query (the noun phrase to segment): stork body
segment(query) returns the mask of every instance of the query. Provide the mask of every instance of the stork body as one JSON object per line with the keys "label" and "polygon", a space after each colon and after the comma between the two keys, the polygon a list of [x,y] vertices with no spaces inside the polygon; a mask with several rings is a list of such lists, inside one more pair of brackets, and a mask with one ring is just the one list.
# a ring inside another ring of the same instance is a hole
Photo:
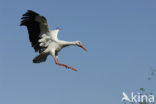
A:
{"label": "stork body", "polygon": [[69,42],[67,41],[62,40],[58,40],[57,36],[60,30],[61,29],[57,28],[54,30],[50,31],[46,18],[33,11],[29,10],[24,14],[23,15],[22,20],[20,25],[22,26],[26,26],[28,30],[29,35],[29,39],[33,48],[34,48],[35,52],[39,52],[39,56],[38,54],[33,60],[34,63],[38,63],[46,61],[46,60],[49,55],[53,56],[54,60],[57,65],[66,67],[67,68],[71,69],[75,71],[77,71],[76,69],[67,65],[63,64],[60,63],[58,57],[58,52],[63,48],[67,46],[74,45],[78,46],[82,48],[86,51],[86,48],[82,45],[80,41]]}

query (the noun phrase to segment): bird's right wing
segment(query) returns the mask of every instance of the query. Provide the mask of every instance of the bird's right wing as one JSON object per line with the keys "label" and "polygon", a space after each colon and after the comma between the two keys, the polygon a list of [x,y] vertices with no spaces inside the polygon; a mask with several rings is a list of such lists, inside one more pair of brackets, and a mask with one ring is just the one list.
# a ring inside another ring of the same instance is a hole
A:
{"label": "bird's right wing", "polygon": [[56,30],[52,30],[50,33],[50,35],[51,39],[56,40],[58,40],[58,35],[59,29],[54,29]]}
{"label": "bird's right wing", "polygon": [[28,30],[29,35],[29,39],[32,45],[32,46],[35,50],[35,52],[39,52],[45,48],[45,45],[40,45],[41,43],[40,44],[39,40],[44,38],[49,36],[47,35],[50,33],[50,29],[49,28],[48,23],[45,17],[31,10],[29,10],[24,14],[23,15],[21,19],[22,19],[22,20],[20,25],[22,26],[26,26]]}

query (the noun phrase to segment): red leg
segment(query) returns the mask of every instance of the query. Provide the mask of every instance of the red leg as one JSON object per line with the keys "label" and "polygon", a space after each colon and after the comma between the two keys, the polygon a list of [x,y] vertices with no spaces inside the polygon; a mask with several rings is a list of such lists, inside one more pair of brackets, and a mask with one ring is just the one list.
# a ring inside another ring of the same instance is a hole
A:
{"label": "red leg", "polygon": [[71,69],[75,71],[76,71],[78,70],[74,68],[67,65],[63,64],[60,63],[58,57],[55,59],[55,63],[60,66],[63,66],[69,69]]}

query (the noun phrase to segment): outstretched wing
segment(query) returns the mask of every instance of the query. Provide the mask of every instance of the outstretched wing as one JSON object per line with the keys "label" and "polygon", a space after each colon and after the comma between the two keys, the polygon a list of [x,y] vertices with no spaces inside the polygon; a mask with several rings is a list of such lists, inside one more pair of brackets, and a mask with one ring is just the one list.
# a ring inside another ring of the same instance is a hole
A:
{"label": "outstretched wing", "polygon": [[43,35],[47,35],[50,31],[47,20],[46,19],[44,16],[42,16],[39,14],[31,10],[29,10],[24,14],[23,15],[21,19],[22,19],[20,26],[26,26],[28,30],[29,35],[29,39],[33,48],[35,49],[35,52],[39,52],[43,50],[43,48],[46,48],[41,46],[40,45],[39,41],[43,36],[41,35],[45,34]]}

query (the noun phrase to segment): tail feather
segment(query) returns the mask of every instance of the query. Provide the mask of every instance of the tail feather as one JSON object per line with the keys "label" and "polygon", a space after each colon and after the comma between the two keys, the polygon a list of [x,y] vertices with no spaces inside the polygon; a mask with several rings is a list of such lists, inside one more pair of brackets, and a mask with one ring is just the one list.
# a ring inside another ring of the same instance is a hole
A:
{"label": "tail feather", "polygon": [[38,55],[33,59],[33,63],[38,63],[45,62],[47,58],[47,56],[49,55],[45,54],[42,53]]}

